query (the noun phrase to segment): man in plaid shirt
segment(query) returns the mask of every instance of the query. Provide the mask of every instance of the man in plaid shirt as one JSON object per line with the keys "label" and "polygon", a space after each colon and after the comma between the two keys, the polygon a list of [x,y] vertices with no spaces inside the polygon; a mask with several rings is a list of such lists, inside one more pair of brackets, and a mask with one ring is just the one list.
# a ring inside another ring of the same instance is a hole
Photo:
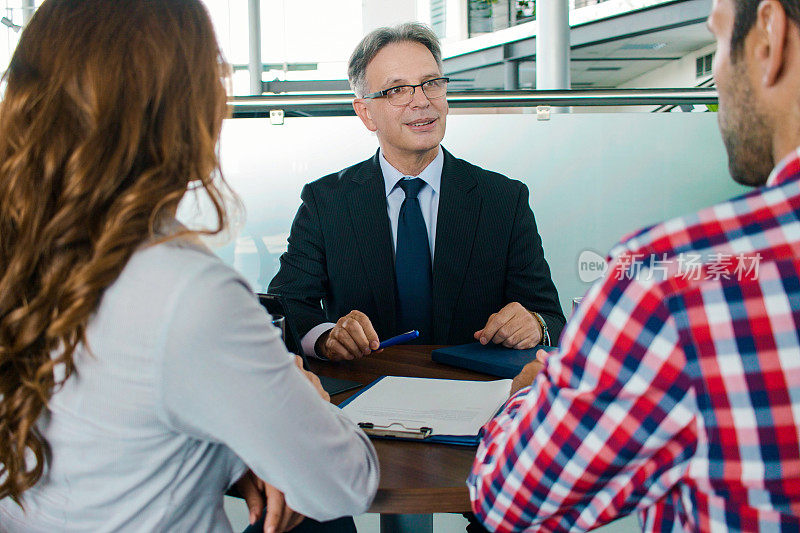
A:
{"label": "man in plaid shirt", "polygon": [[713,74],[720,94],[719,120],[733,178],[758,188],[750,194],[636,233],[611,250],[606,276],[592,287],[563,333],[559,352],[550,355],[545,364],[531,363],[515,380],[514,388],[524,387],[511,397],[501,414],[488,424],[468,482],[474,513],[491,530],[586,530],[637,511],[646,531],[800,531],[800,148],[800,3],[796,0],[715,0],[708,23],[718,42]]}

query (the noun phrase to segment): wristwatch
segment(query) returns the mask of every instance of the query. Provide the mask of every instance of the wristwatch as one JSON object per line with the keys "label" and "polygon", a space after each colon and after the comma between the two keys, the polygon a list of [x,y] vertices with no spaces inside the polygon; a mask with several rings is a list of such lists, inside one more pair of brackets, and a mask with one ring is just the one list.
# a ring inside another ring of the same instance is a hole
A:
{"label": "wristwatch", "polygon": [[531,313],[534,317],[539,323],[541,327],[542,331],[542,335],[541,344],[547,346],[551,346],[550,338],[548,328],[546,323],[543,318],[539,313],[531,311]]}

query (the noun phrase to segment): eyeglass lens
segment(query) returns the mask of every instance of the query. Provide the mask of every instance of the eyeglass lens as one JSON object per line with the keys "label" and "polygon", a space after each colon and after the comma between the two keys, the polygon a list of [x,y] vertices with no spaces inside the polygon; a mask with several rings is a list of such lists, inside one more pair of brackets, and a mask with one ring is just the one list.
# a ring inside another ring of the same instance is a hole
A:
{"label": "eyeglass lens", "polygon": [[[414,92],[416,88],[415,86],[402,86],[389,91],[387,95],[389,102],[396,105],[405,105],[412,101]],[[443,79],[435,79],[422,83],[421,87],[425,96],[431,99],[436,98],[440,98],[446,94],[447,86],[447,81]]]}

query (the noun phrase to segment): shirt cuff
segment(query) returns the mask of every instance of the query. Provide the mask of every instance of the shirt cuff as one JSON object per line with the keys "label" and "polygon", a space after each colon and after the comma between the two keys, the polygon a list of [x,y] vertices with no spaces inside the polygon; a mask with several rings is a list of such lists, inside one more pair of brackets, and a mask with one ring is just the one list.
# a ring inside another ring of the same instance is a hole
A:
{"label": "shirt cuff", "polygon": [[335,326],[335,323],[321,323],[308,331],[301,341],[301,347],[304,354],[308,357],[313,357],[325,360],[326,358],[320,355],[315,352],[315,345],[320,336],[330,330]]}

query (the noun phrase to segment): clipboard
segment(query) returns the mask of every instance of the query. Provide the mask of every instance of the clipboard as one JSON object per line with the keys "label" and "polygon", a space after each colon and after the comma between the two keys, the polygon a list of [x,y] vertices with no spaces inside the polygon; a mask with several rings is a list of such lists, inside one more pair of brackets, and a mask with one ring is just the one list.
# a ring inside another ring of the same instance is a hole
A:
{"label": "clipboard", "polygon": [[[369,420],[352,420],[368,435],[373,438],[396,440],[402,440],[468,446],[478,446],[481,434],[480,428],[474,435],[460,435],[440,434],[436,433],[434,424],[412,425],[399,422],[393,422],[386,424],[379,424]],[[366,393],[387,377],[398,378],[395,376],[384,376],[377,379],[343,402],[338,406],[342,409]],[[502,400],[497,407],[491,410],[491,415],[481,422],[481,428],[492,416],[496,415],[506,402]],[[420,378],[406,378],[410,379],[422,379]],[[453,380],[441,380],[445,381],[455,381]]]}
{"label": "clipboard", "polygon": [[388,425],[378,426],[370,422],[361,422],[357,424],[365,433],[371,436],[382,437],[390,437],[402,439],[417,440],[424,440],[428,438],[432,435],[432,428],[424,426],[417,428],[408,427],[400,423],[392,423]]}

